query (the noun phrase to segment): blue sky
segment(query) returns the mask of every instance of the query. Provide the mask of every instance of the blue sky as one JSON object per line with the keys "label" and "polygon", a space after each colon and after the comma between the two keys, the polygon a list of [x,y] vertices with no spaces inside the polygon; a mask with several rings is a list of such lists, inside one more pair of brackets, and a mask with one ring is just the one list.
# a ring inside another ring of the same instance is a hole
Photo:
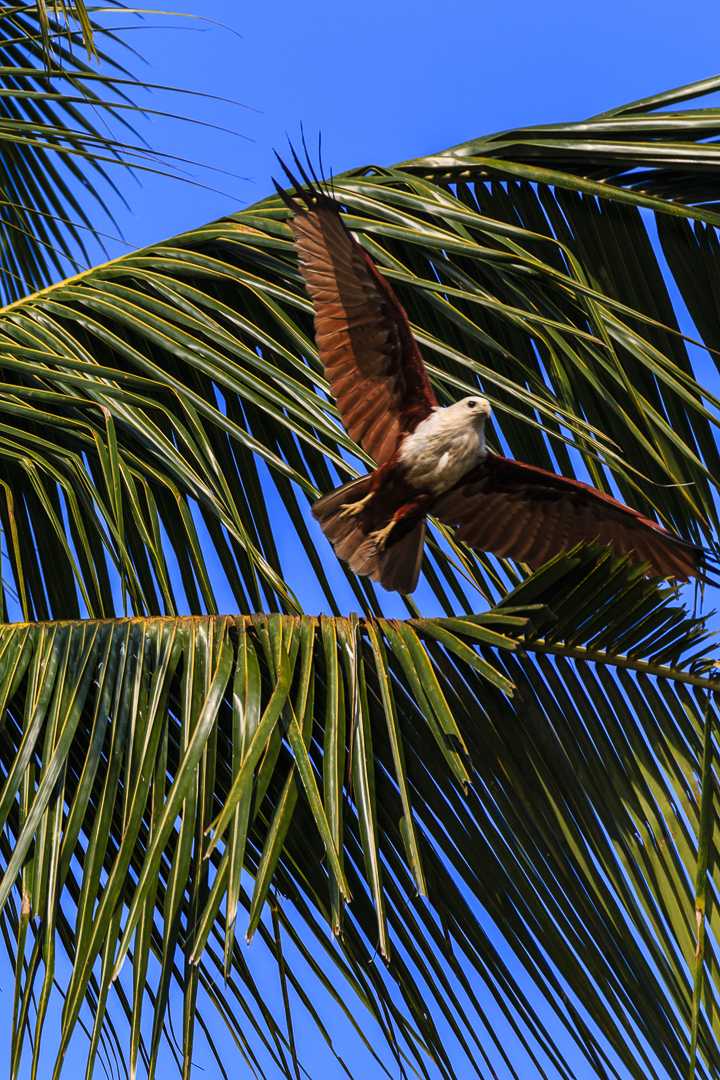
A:
{"label": "blue sky", "polygon": [[[689,4],[684,35],[677,32],[678,5],[662,0],[652,6],[632,0],[610,0],[603,4],[504,2],[463,3],[456,0],[365,0],[345,7],[324,2],[239,4],[230,0],[197,0],[186,7],[219,24],[147,17],[146,26],[125,35],[149,62],[132,66],[151,80],[208,91],[242,102],[246,108],[174,98],[173,107],[238,131],[238,138],[155,119],[143,130],[156,146],[219,166],[248,178],[204,177],[226,191],[226,196],[148,178],[140,191],[126,184],[132,210],[118,215],[127,240],[135,247],[168,236],[259,199],[271,190],[270,177],[276,167],[271,149],[284,145],[286,131],[296,137],[301,121],[309,132],[322,131],[327,163],[337,171],[369,162],[389,164],[444,148],[478,135],[519,125],[580,118],[651,92],[707,76],[718,68],[718,36],[714,7],[706,2]],[[105,17],[108,24],[128,27],[134,20],[118,15]],[[157,9],[171,11],[177,5],[164,2]]]}
{"label": "blue sky", "polygon": [[[527,124],[581,118],[630,99],[707,76],[719,68],[716,6],[706,2],[687,5],[682,11],[683,33],[678,33],[678,4],[612,0],[603,4],[504,2],[369,0],[351,5],[285,2],[242,4],[228,0],[195,0],[186,7],[214,23],[147,17],[147,26],[131,30],[126,39],[146,57],[147,65],[131,61],[133,69],[155,83],[169,83],[234,99],[242,105],[154,95],[148,101],[237,131],[233,136],[182,123],[155,119],[140,129],[154,145],[195,160],[207,162],[248,179],[193,170],[202,181],[224,189],[222,194],[151,176],[123,186],[132,208],[117,215],[126,243],[135,248],[201,224],[260,199],[270,191],[274,146],[283,147],[286,131],[296,137],[301,121],[308,132],[322,131],[326,163],[336,171],[371,162],[387,164],[435,151],[487,132]],[[277,995],[276,975],[263,960],[259,941],[255,961],[269,997]],[[317,1043],[311,1032],[297,1034],[311,1072]],[[198,1058],[206,1078],[215,1077],[212,1059],[199,1047]],[[134,20],[120,14],[105,17],[108,25],[129,27]],[[126,247],[112,242],[110,254],[120,254]],[[155,6],[170,12],[176,5],[169,3]],[[341,1050],[348,1030],[340,1028]]]}

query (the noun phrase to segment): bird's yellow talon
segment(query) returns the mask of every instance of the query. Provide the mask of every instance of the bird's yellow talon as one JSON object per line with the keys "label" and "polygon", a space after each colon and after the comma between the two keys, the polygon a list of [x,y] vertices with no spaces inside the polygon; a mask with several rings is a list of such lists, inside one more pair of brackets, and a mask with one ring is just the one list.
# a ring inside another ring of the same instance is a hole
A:
{"label": "bird's yellow talon", "polygon": [[372,498],[374,494],[371,492],[357,502],[343,504],[343,505],[338,516],[342,518],[350,517],[358,515]]}
{"label": "bird's yellow talon", "polygon": [[374,542],[378,550],[380,551],[384,550],[388,538],[394,527],[395,521],[390,521],[385,527],[369,534],[369,538]]}

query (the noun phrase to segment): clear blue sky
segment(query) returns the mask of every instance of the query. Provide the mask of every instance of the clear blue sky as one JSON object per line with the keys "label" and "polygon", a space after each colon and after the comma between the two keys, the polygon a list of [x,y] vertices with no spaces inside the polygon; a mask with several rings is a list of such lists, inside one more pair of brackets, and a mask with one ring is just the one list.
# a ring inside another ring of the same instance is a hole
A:
{"label": "clear blue sky", "polygon": [[[200,224],[259,199],[270,191],[274,146],[283,146],[286,131],[296,136],[301,120],[308,132],[322,131],[326,163],[336,171],[370,162],[385,164],[435,151],[487,132],[525,124],[580,118],[652,92],[706,76],[720,68],[716,6],[706,1],[680,7],[665,0],[650,5],[634,0],[607,0],[603,4],[481,0],[369,0],[347,5],[287,2],[241,4],[233,0],[187,0],[186,7],[225,27],[148,17],[146,27],[133,30],[128,39],[149,61],[130,65],[153,82],[167,82],[236,99],[248,108],[199,101],[189,108],[198,117],[236,130],[238,138],[157,119],[141,130],[154,145],[187,157],[211,163],[249,178],[197,175],[225,189],[226,196],[161,179],[143,179],[142,186],[124,184],[133,209],[117,214],[126,240],[134,248]],[[251,950],[269,997],[278,994],[275,974],[263,961],[259,941]],[[297,1032],[312,1077],[315,1039]],[[198,1061],[207,1080],[215,1077],[213,1061],[199,1042]],[[108,25],[129,26],[134,20],[121,14],[105,17]],[[178,97],[171,105],[187,113],[188,102]],[[358,1063],[358,1076],[374,1075]],[[229,1062],[234,1049],[229,1045],[222,1051]],[[176,4],[156,5],[170,12]],[[74,1060],[80,1068],[82,1045]],[[76,1075],[71,1060],[67,1075]],[[112,245],[112,255],[125,249]]]}
{"label": "clear blue sky", "polygon": [[[230,127],[252,142],[155,120],[144,131],[155,145],[248,176],[248,181],[215,177],[229,197],[147,179],[138,193],[129,184],[132,212],[119,214],[127,240],[136,247],[206,221],[267,195],[275,165],[271,148],[284,145],[286,131],[296,137],[301,120],[310,133],[322,129],[327,163],[337,171],[368,162],[388,164],[446,147],[484,133],[518,125],[580,118],[653,91],[700,78],[720,69],[716,9],[706,0],[683,7],[661,0],[650,6],[637,0],[606,0],[604,4],[554,3],[442,0],[363,0],[346,6],[321,2],[238,3],[234,0],[194,0],[184,6],[227,27],[181,22],[148,17],[148,28],[134,30],[126,38],[145,55],[148,79],[213,92],[245,103],[247,110],[217,103],[191,106],[199,117]],[[106,17],[108,24],[130,26],[134,20],[119,15]],[[685,21],[684,33],[678,31],[679,10]],[[178,6],[167,2],[155,6],[170,11]],[[174,99],[181,113],[188,103]]]}

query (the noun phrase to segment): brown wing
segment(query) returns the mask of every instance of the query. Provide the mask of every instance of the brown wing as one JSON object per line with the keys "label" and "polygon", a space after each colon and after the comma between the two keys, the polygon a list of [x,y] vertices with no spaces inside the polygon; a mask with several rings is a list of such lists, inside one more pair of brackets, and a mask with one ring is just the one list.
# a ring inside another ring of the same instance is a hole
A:
{"label": "brown wing", "polygon": [[595,541],[647,563],[658,576],[684,579],[702,574],[704,557],[702,549],[686,542],[630,508],[587,484],[500,456],[488,455],[486,460],[463,477],[454,488],[438,498],[432,510],[435,517],[458,528],[458,538],[474,548],[528,563],[534,569],[558,553],[579,543]]}
{"label": "brown wing", "polygon": [[371,260],[342,224],[337,202],[326,193],[308,183],[301,188],[283,164],[298,194],[291,198],[276,185],[281,196],[294,212],[292,227],[298,251],[300,268],[315,310],[315,335],[320,357],[346,431],[381,465],[391,458],[404,434],[413,430],[437,403],[406,315],[390,285],[377,270]]}

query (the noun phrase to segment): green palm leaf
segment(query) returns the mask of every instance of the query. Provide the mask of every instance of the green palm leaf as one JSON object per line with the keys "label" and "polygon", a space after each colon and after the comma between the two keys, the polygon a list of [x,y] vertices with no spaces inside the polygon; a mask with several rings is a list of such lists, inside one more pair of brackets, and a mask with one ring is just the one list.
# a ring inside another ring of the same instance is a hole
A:
{"label": "green palm leaf", "polygon": [[[235,915],[223,915],[241,806],[245,861],[255,892],[232,882],[241,931],[257,932],[282,962],[263,904],[272,889],[274,922],[297,940],[298,920],[326,981],[339,962],[361,1007],[381,1021],[378,1005],[396,984],[399,1051],[422,1070],[432,1061],[443,1075],[453,1075],[453,1058],[436,1022],[450,1026],[456,1053],[479,1054],[478,1023],[492,1036],[487,1003],[493,999],[529,1054],[569,1074],[550,1031],[559,1023],[587,1062],[620,1060],[635,1075],[657,1075],[683,1066],[693,985],[694,889],[687,870],[695,863],[700,816],[692,763],[702,746],[703,707],[713,683],[687,660],[705,641],[703,626],[678,607],[673,590],[659,591],[623,564],[579,553],[550,564],[485,616],[392,623],[270,616],[85,622],[8,627],[0,632],[0,687],[10,772],[0,795],[0,817],[7,839],[0,909],[11,928],[14,893],[24,913],[22,948],[59,933],[74,968],[65,992],[59,1062],[88,1001],[99,1033],[129,949],[136,977],[130,1003],[136,1056],[141,1050],[140,1013],[154,1008],[153,1061],[173,979],[190,993],[187,972],[171,967],[178,949],[205,985],[224,967],[249,1003],[259,991],[235,940]],[[485,911],[536,985],[534,1007],[479,912]],[[351,761],[338,772],[342,810],[335,827],[327,762],[332,743]],[[259,1029],[267,1053],[276,1038],[288,1049],[282,1016],[268,1012]],[[698,1042],[704,1059],[715,1060],[714,1037],[702,1019]],[[32,962],[16,988],[18,999],[29,996],[40,971]],[[151,960],[162,957],[166,973],[157,987],[146,979]],[[321,928],[331,913],[346,961]],[[391,967],[368,965],[378,942]],[[432,910],[415,898],[428,881]],[[52,986],[53,964],[45,950],[45,985]],[[578,1003],[569,1013],[560,1008],[565,993]],[[653,1050],[631,1041],[636,1028]],[[18,1062],[23,1031],[15,1030]]]}
{"label": "green palm leaf", "polygon": [[[93,13],[82,2],[38,2],[4,5],[0,13],[0,292],[6,302],[17,299],[87,265],[90,251],[118,232],[113,210],[123,198],[117,170],[177,175],[178,159],[152,149],[134,132],[133,123],[139,115],[172,115],[161,110],[138,107],[132,100],[137,91],[151,86],[131,76],[122,64],[117,33],[93,21]],[[173,89],[153,85],[154,90]],[[83,44],[89,54],[83,59]]]}
{"label": "green palm leaf", "polygon": [[[309,305],[291,261],[294,257],[281,212],[274,201],[79,275],[0,311],[0,343],[8,380],[0,407],[8,416],[5,458],[12,482],[37,491],[34,511],[46,520],[40,562],[55,567],[54,595],[46,597],[21,566],[29,524],[15,512],[15,539],[7,545],[26,617],[76,616],[82,604],[92,615],[108,616],[116,609],[98,551],[112,562],[134,612],[218,610],[196,530],[201,519],[239,611],[299,608],[275,543],[279,521],[298,532],[324,602],[334,609],[337,602],[305,520],[306,499],[354,470],[352,460],[362,455],[338,426],[312,346]],[[440,399],[481,386],[497,407],[494,441],[514,455],[571,473],[582,464],[597,483],[699,540],[714,536],[717,459],[715,398],[696,381],[642,220],[634,215],[633,250],[643,251],[659,285],[626,305],[593,286],[583,265],[602,271],[596,250],[559,244],[546,219],[545,262],[535,254],[541,233],[508,223],[508,197],[468,210],[456,193],[435,187],[432,201],[407,172],[336,180],[337,196],[375,216],[349,217],[400,290],[426,349]],[[434,593],[450,614],[449,591],[469,605],[457,572],[438,550],[431,571]],[[496,572],[487,562],[461,556],[475,586],[492,595]],[[183,597],[171,581],[160,528],[168,535],[182,574]],[[67,499],[75,551],[70,551],[50,490]],[[380,612],[369,585],[350,583],[362,610]],[[607,222],[608,275],[625,261],[620,244],[613,255],[613,225]],[[530,188],[517,193],[516,204],[540,212],[538,197]],[[35,434],[49,423],[60,435],[46,448]],[[139,527],[129,536],[123,523],[132,518]],[[34,423],[31,451],[23,429]]]}
{"label": "green palm leaf", "polygon": [[[64,0],[51,0],[52,10],[50,14],[47,0],[36,0],[36,7],[41,29],[43,44],[49,60],[52,56],[53,46],[51,42],[51,36],[59,20],[64,20],[68,27],[68,36],[73,22],[78,22],[81,31],[82,42],[90,56],[96,56],[97,52],[95,47],[93,26],[84,0],[74,0],[70,5]],[[52,13],[54,24],[51,20]]]}

